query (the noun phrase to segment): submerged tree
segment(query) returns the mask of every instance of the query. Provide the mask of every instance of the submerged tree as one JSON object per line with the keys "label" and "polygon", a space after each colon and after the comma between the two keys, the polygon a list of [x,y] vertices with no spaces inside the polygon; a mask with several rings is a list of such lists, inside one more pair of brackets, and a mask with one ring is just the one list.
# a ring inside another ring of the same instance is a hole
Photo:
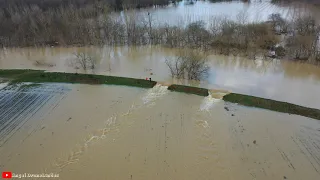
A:
{"label": "submerged tree", "polygon": [[173,60],[166,59],[166,63],[168,67],[170,70],[171,76],[177,78],[181,79],[185,78],[193,80],[199,80],[207,76],[209,69],[208,65],[207,64],[207,60],[204,55],[203,55],[198,52],[192,51],[185,53],[181,54]]}
{"label": "submerged tree", "polygon": [[81,66],[83,70],[92,69],[92,70],[96,68],[96,64],[97,62],[95,58],[87,53],[82,53],[83,52],[79,53],[75,53],[74,55],[76,56],[76,60],[74,64],[77,66],[75,67]]}

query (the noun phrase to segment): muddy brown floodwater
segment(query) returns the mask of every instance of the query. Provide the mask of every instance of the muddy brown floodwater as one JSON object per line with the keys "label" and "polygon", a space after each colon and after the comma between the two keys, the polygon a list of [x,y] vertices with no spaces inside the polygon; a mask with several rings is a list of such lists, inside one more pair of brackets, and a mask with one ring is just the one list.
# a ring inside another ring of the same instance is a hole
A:
{"label": "muddy brown floodwater", "polygon": [[[107,179],[114,180],[165,180],[169,179],[180,180],[269,180],[273,179],[306,180],[320,179],[320,122],[309,118],[231,104],[222,101],[223,94],[230,91],[290,102],[309,107],[320,108],[320,68],[312,65],[278,60],[254,61],[243,58],[212,55],[208,56],[210,70],[208,78],[202,81],[193,81],[172,79],[164,61],[179,55],[179,50],[154,46],[136,47],[26,48],[8,48],[0,49],[0,69],[20,68],[25,69],[41,69],[49,71],[86,73],[143,78],[149,77],[161,83],[150,89],[142,89],[122,86],[51,84],[9,86],[0,78],[0,171],[10,171],[16,174],[30,173],[34,174],[49,173],[60,174],[58,179],[67,180]],[[167,23],[176,25],[182,22],[188,23],[199,20],[207,22],[214,16],[227,15],[236,20],[239,12],[247,16],[247,21],[265,21],[270,13],[279,13],[288,19],[305,12],[317,15],[319,11],[303,3],[295,5],[281,4],[275,5],[267,1],[251,1],[252,3],[227,2],[211,3],[198,1],[193,5],[181,5],[155,9],[150,8],[132,12],[127,12],[144,18],[149,12],[155,24]],[[168,91],[165,85],[172,83],[190,85],[213,89],[210,96],[204,97]],[[95,70],[83,70],[75,61],[75,53],[84,52],[90,54],[97,62]],[[120,19],[124,14],[116,14]]]}
{"label": "muddy brown floodwater", "polygon": [[[201,81],[192,81],[172,79],[165,63],[165,59],[172,59],[180,52],[176,49],[172,49],[154,46],[147,46],[145,47],[123,47],[111,48],[107,47],[99,48],[95,47],[79,48],[21,48],[5,49],[0,52],[0,68],[19,68],[44,69],[50,71],[90,73],[141,78],[151,77],[153,80],[165,83],[173,83],[184,84],[212,89],[222,89],[230,91],[290,102],[296,104],[320,109],[320,96],[317,96],[320,88],[320,68],[313,65],[280,60],[256,61],[238,57],[232,57],[212,55],[208,55],[210,70],[208,79]],[[94,71],[90,70],[84,71],[78,66],[74,66],[75,52],[86,52],[97,58],[97,65]]]}
{"label": "muddy brown floodwater", "polygon": [[[143,180],[156,179],[160,180],[167,179],[201,179],[240,180],[257,179],[261,180],[280,179],[300,180],[305,179],[320,179],[320,121],[309,119],[304,117],[245,107],[227,103],[221,100],[210,97],[203,97],[168,91],[165,86],[158,85],[151,89],[143,89],[119,86],[50,84],[45,84],[27,89],[5,87],[0,92],[1,99],[0,116],[1,120],[9,119],[8,124],[18,124],[9,128],[2,126],[9,133],[1,134],[0,149],[0,170],[16,173],[59,173],[59,179],[67,180],[74,179],[118,179],[136,179]],[[16,99],[20,107],[15,109],[15,103],[2,103],[10,98]]]}

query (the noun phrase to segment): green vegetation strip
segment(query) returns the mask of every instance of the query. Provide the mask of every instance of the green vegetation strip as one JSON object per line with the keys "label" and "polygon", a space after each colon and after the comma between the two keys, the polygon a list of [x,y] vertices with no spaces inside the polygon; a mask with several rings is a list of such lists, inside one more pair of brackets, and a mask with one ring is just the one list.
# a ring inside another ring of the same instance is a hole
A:
{"label": "green vegetation strip", "polygon": [[3,78],[17,78],[22,75],[27,74],[39,72],[44,72],[40,70],[23,69],[0,69],[0,77]]}
{"label": "green vegetation strip", "polygon": [[252,107],[256,107],[275,111],[280,112],[299,115],[312,118],[315,119],[320,120],[320,110],[301,106],[289,103],[283,102],[267,99],[251,96],[233,93],[226,95],[223,98],[224,101],[226,101]]}
{"label": "green vegetation strip", "polygon": [[[11,84],[23,82],[43,83],[47,82],[64,83],[98,84],[123,85],[130,86],[146,88],[151,88],[155,86],[158,82],[139,79],[110,76],[97,75],[85,74],[61,73],[57,72],[47,72],[35,70],[15,70],[0,70],[0,78],[12,78]],[[261,108],[280,112],[299,115],[316,119],[320,120],[320,110],[296,105],[294,104],[267,99],[251,96],[233,93],[224,96],[223,100],[228,102],[237,103],[245,106]],[[169,90],[174,91],[181,92],[203,96],[208,96],[209,94],[208,90],[203,88],[194,87],[179,85],[174,84],[168,87]],[[31,85],[26,85],[26,87],[33,86],[37,86],[40,84],[35,84]]]}
{"label": "green vegetation strip", "polygon": [[183,92],[185,93],[198,95],[203,96],[208,96],[209,94],[207,89],[195,87],[179,85],[173,84],[168,87],[168,89],[172,91]]}
{"label": "green vegetation strip", "polygon": [[48,72],[32,70],[0,70],[0,77],[8,77],[12,78],[11,84],[23,82],[44,83],[44,82],[65,83],[69,83],[92,84],[101,84],[118,85],[122,85],[138,87],[145,88],[151,88],[156,85],[157,82],[153,81],[150,81],[142,79],[138,79],[122,77],[108,76],[99,75],[85,74],[68,73],[52,72]]}

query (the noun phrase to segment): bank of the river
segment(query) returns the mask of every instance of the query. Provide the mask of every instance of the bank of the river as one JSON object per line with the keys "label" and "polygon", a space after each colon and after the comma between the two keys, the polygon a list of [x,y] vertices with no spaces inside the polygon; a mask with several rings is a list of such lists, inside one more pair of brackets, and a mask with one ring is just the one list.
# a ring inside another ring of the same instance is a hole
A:
{"label": "bank of the river", "polygon": [[40,83],[43,82],[68,83],[91,84],[99,84],[122,85],[138,87],[147,88],[152,88],[157,82],[153,81],[138,79],[122,77],[108,76],[88,74],[67,73],[51,72],[46,72],[39,70],[35,70],[25,69],[27,70],[19,69],[14,70],[0,70],[0,77],[7,78],[12,78],[11,84],[15,83],[26,82]]}
{"label": "bank of the river", "polygon": [[[49,83],[53,82],[58,83],[69,83],[92,84],[124,85],[145,88],[150,88],[154,87],[157,83],[156,81],[152,81],[141,79],[130,78],[122,77],[108,76],[88,74],[66,73],[52,72],[47,72],[39,70],[21,69],[14,69],[10,70],[0,70],[0,78],[8,78],[11,82],[10,84],[20,83],[24,82],[41,83]],[[237,103],[245,106],[261,108],[280,112],[299,115],[316,119],[320,120],[320,110],[296,105],[294,104],[267,99],[246,95],[233,93],[229,93],[223,97],[223,100],[228,102]],[[195,87],[172,84],[167,88],[172,91],[181,92],[203,96],[209,96],[209,90],[207,89]]]}

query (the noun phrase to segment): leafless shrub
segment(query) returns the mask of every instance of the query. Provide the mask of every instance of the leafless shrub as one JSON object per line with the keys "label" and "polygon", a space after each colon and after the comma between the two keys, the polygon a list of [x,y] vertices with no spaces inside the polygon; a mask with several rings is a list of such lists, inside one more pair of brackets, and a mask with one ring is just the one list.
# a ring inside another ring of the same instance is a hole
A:
{"label": "leafless shrub", "polygon": [[317,46],[320,33],[319,26],[316,25],[314,17],[310,16],[299,16],[298,18],[293,21],[292,25],[294,30],[292,34],[292,35],[286,38],[286,44],[285,48],[293,58],[300,60],[309,60],[309,62],[311,62],[317,59],[318,46]]}
{"label": "leafless shrub", "polygon": [[222,27],[221,27],[223,22],[225,22],[227,18],[226,16],[215,16],[211,18],[209,22],[209,27],[210,33],[211,33],[213,37],[215,37],[219,34],[221,33]]}
{"label": "leafless shrub", "polygon": [[209,69],[206,58],[198,52],[199,53],[192,51],[191,52],[183,53],[173,60],[166,59],[166,64],[170,70],[171,76],[177,78],[181,79],[185,78],[195,80],[199,80],[207,75]]}
{"label": "leafless shrub", "polygon": [[272,13],[274,14],[270,14],[268,18],[270,20],[274,23],[276,23],[274,24],[281,22],[279,21],[283,21],[283,17],[282,19],[281,14],[277,13]]}
{"label": "leafless shrub", "polygon": [[87,53],[79,52],[81,53],[75,53],[74,55],[76,56],[75,63],[74,63],[77,67],[80,66],[81,66],[83,70],[85,70],[89,69],[94,70],[96,67],[97,60],[91,55],[90,55]]}
{"label": "leafless shrub", "polygon": [[248,15],[249,16],[247,12],[248,11],[242,10],[244,11],[240,11],[236,16],[237,22],[241,24],[246,24],[248,19]]}
{"label": "leafless shrub", "polygon": [[187,44],[192,48],[201,48],[205,49],[208,47],[210,38],[210,34],[208,30],[205,27],[205,23],[202,21],[196,21],[198,22],[191,23],[187,26],[186,30],[187,38]]}
{"label": "leafless shrub", "polygon": [[183,47],[185,45],[184,32],[183,28],[176,26],[170,27],[169,25],[165,25],[164,30],[164,44],[170,47]]}
{"label": "leafless shrub", "polygon": [[166,59],[166,61],[165,62],[168,67],[170,71],[171,75],[172,78],[176,77],[177,78],[183,78],[184,74],[184,71],[186,64],[182,57],[177,57],[176,59],[172,60]]}
{"label": "leafless shrub", "polygon": [[316,25],[315,18],[311,16],[302,16],[304,17],[299,16],[294,22],[295,29],[297,30],[300,35],[307,35],[314,34],[316,30]]}

